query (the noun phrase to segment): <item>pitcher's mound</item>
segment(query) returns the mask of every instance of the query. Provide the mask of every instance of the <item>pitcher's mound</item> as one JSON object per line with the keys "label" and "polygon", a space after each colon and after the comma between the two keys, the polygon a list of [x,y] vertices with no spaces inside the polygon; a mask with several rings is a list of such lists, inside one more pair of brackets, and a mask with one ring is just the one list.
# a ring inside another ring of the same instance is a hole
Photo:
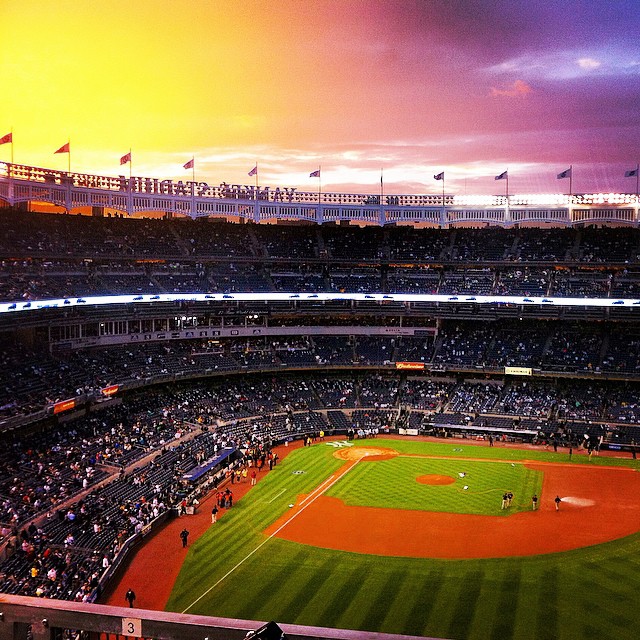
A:
{"label": "pitcher's mound", "polygon": [[386,448],[360,447],[354,447],[337,449],[334,456],[340,459],[349,461],[364,460],[368,460],[377,461],[389,459],[399,455],[399,453],[395,450]]}
{"label": "pitcher's mound", "polygon": [[416,480],[419,483],[427,485],[448,485],[454,483],[457,479],[447,475],[430,474],[417,477]]}

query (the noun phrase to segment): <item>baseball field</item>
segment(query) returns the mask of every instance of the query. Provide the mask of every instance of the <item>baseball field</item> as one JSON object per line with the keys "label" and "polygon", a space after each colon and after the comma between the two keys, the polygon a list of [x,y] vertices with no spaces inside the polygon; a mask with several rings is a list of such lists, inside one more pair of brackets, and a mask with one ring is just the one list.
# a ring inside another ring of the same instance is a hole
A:
{"label": "baseball field", "polygon": [[[592,638],[627,639],[637,636],[637,612],[640,605],[640,480],[636,462],[629,459],[577,456],[534,450],[465,445],[458,441],[426,442],[398,439],[322,442],[293,451],[191,545],[168,601],[167,610],[218,616],[446,638]],[[531,499],[534,494],[539,497],[536,510]],[[511,493],[511,505],[502,498]]]}

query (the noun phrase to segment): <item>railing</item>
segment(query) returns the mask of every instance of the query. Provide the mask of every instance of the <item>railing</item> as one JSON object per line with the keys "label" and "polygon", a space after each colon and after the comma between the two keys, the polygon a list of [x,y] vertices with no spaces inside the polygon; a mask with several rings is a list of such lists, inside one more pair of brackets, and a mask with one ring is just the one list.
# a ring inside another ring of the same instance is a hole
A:
{"label": "railing", "polygon": [[[277,636],[269,636],[264,632],[256,634],[266,623],[253,621],[152,611],[133,608],[118,607],[3,595],[0,604],[0,640],[56,640],[60,638],[77,638],[96,637],[100,634],[116,637],[141,638],[163,640],[238,640],[250,637],[268,640]],[[416,640],[416,636],[396,635],[284,624],[279,624],[280,630],[290,640]]]}

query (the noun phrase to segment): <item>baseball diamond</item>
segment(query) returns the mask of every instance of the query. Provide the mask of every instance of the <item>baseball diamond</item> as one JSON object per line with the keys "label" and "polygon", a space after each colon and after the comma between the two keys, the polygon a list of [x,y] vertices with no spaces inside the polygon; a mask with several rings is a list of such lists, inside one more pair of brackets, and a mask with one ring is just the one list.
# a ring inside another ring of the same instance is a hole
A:
{"label": "baseball diamond", "polygon": [[[569,465],[540,450],[381,438],[348,448],[335,448],[319,442],[310,447],[279,447],[285,459],[213,526],[206,526],[189,554],[176,559],[181,569],[167,601],[151,603],[174,611],[253,619],[271,618],[290,623],[341,627],[439,637],[482,638],[496,625],[511,637],[539,637],[550,621],[523,603],[544,601],[559,637],[574,629],[602,623],[587,607],[603,584],[621,600],[614,608],[618,616],[635,601],[627,582],[635,583],[636,551],[640,545],[640,508],[636,500],[640,477],[628,460],[601,457],[596,462],[581,454]],[[145,597],[152,599],[154,567],[137,563],[135,559],[122,585],[127,584],[138,574],[148,574]],[[559,612],[559,596],[574,587],[578,574],[583,578],[575,610]],[[465,502],[479,496],[488,497],[484,513],[470,513]],[[503,490],[514,489],[512,512],[505,514],[499,506]],[[518,604],[500,623],[499,610],[509,592]],[[421,483],[433,468],[436,477],[453,479],[449,484]],[[529,494],[535,491],[540,497],[540,509],[533,512]],[[624,633],[616,635],[617,619],[610,619],[611,637],[625,637]],[[561,511],[556,514],[553,499],[558,492],[562,497]],[[162,543],[162,532],[148,543],[152,547]],[[165,554],[165,564],[171,564],[171,554]]]}

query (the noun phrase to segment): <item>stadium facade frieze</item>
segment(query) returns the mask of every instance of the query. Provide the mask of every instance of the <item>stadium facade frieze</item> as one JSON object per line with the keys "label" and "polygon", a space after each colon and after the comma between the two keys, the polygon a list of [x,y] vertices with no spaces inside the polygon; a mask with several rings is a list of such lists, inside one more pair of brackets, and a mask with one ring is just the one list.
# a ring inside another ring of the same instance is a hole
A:
{"label": "stadium facade frieze", "polygon": [[69,172],[0,162],[0,198],[12,206],[33,202],[46,203],[70,211],[90,208],[96,212],[111,212],[132,215],[148,212],[157,212],[192,217],[216,217],[249,221],[257,223],[281,220],[293,220],[317,223],[353,221],[362,224],[380,225],[395,224],[425,224],[444,227],[459,224],[495,225],[507,227],[518,224],[554,224],[568,226],[579,224],[616,224],[637,225],[640,219],[638,195],[622,193],[491,195],[421,194],[380,195],[310,191],[300,191],[294,187],[277,187],[223,183],[214,186],[202,181],[187,181],[123,175],[115,177]]}

